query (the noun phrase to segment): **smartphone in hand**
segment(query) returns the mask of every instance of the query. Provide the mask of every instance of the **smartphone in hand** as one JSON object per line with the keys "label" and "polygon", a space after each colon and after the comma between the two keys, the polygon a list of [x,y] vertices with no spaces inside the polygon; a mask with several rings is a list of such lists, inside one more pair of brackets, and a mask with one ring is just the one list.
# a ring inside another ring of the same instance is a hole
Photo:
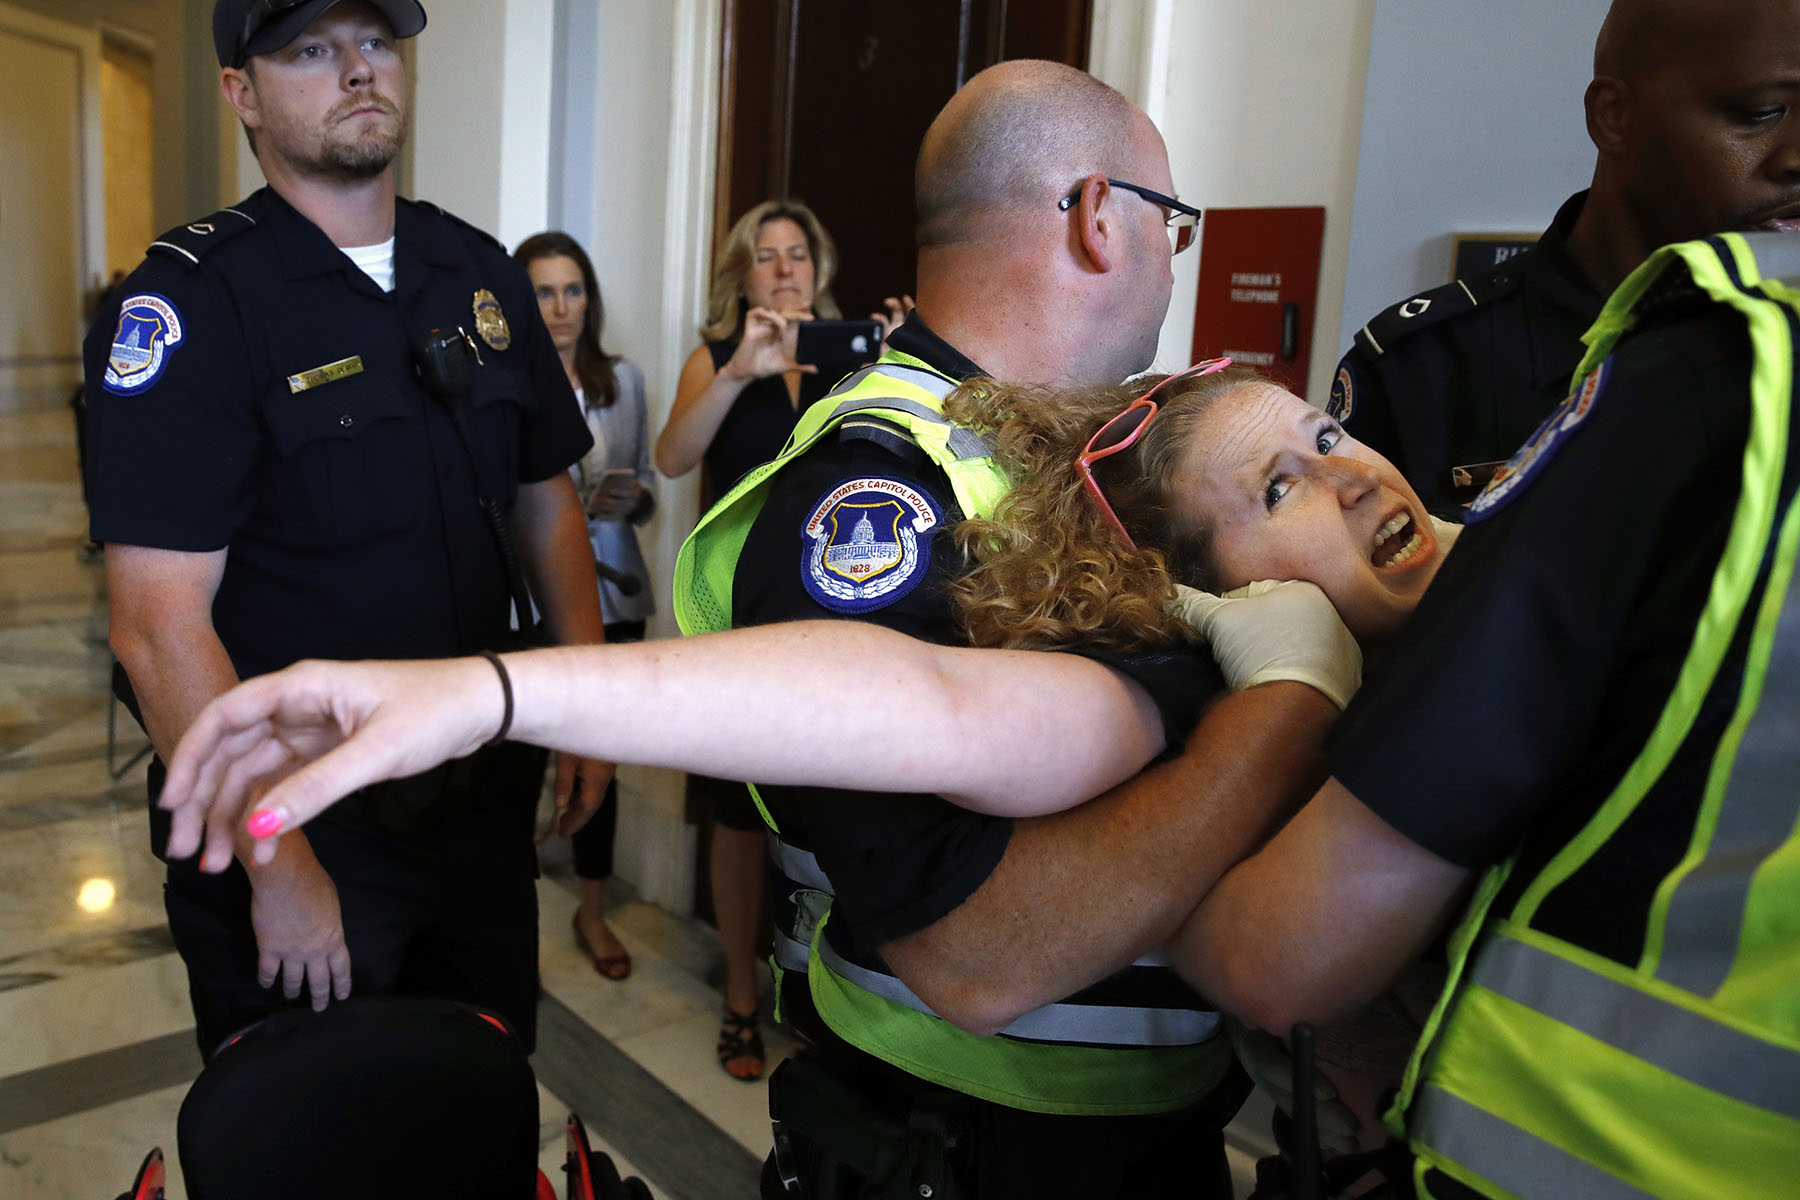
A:
{"label": "smartphone in hand", "polygon": [[814,320],[801,322],[797,328],[795,361],[804,364],[856,365],[872,361],[880,356],[882,345],[882,326],[878,320]]}
{"label": "smartphone in hand", "polygon": [[636,505],[639,487],[635,472],[629,468],[609,468],[602,473],[587,502],[586,510],[588,518],[600,520],[617,520],[625,518]]}

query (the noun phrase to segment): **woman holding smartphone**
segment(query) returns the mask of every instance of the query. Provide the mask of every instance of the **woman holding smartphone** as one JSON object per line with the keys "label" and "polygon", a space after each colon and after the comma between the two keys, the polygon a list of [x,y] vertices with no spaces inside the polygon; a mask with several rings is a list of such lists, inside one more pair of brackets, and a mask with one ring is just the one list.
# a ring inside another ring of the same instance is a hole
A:
{"label": "woman holding smartphone", "polygon": [[[594,439],[594,446],[572,470],[586,514],[590,541],[599,571],[597,579],[607,642],[641,641],[654,605],[636,531],[655,511],[654,475],[650,467],[644,375],[636,365],[601,348],[604,308],[591,259],[574,239],[561,232],[544,232],[524,240],[514,254],[530,276],[543,318]],[[632,970],[631,956],[607,924],[605,906],[617,828],[617,784],[611,781],[601,807],[586,824],[570,834],[575,871],[580,881],[580,902],[572,923],[575,940],[601,976],[616,981],[625,979]]]}
{"label": "woman holding smartphone", "polygon": [[[776,456],[805,409],[828,391],[832,381],[795,360],[797,325],[816,316],[836,318],[840,313],[829,287],[838,262],[834,242],[812,211],[797,201],[769,200],[750,209],[733,226],[714,263],[700,344],[684,363],[669,418],[655,445],[656,467],[673,479],[703,465],[702,506],[724,493],[744,472]],[[761,819],[743,783],[690,774],[690,796],[704,796],[714,816],[708,867],[713,906],[726,966],[723,1017],[716,1053],[722,1068],[736,1079],[753,1082],[764,1074],[764,1049],[758,1025],[759,989],[756,962],[757,934],[766,922],[764,890],[766,852]]]}
{"label": "woman holding smartphone", "polygon": [[[656,467],[673,479],[704,465],[702,506],[724,494],[745,472],[777,456],[804,410],[827,393],[836,378],[796,359],[798,327],[816,317],[836,319],[841,313],[829,289],[838,262],[835,243],[811,210],[798,200],[770,200],[754,206],[735,223],[713,265],[701,342],[684,364],[669,418],[654,447]],[[721,1067],[735,1078],[751,1082],[763,1075],[764,1051],[757,1022],[758,985],[755,948],[764,917],[765,850],[763,824],[743,783],[690,775],[690,793],[706,796],[715,818],[709,857],[709,880],[726,966],[724,1010],[717,1052]],[[888,325],[901,319],[910,302],[890,301]]]}

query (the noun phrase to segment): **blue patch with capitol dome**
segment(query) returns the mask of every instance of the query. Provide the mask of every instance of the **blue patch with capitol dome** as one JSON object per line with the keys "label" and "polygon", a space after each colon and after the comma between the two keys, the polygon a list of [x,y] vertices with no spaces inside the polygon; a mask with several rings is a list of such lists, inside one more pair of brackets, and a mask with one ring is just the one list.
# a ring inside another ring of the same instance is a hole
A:
{"label": "blue patch with capitol dome", "polygon": [[131,296],[123,302],[103,381],[105,390],[118,395],[132,395],[145,391],[160,378],[184,337],[182,317],[174,304],[163,296],[146,293]]}
{"label": "blue patch with capitol dome", "polygon": [[1570,434],[1584,422],[1601,398],[1609,378],[1612,359],[1608,358],[1581,380],[1517,452],[1495,474],[1486,487],[1467,508],[1463,523],[1473,525],[1489,519],[1505,508],[1538,476]]}
{"label": "blue patch with capitol dome", "polygon": [[902,481],[879,477],[859,477],[838,484],[823,496],[805,521],[802,533],[807,546],[801,567],[805,590],[816,602],[833,611],[848,614],[866,613],[888,606],[908,594],[926,574],[930,555],[931,533],[943,520],[941,509],[928,494]]}

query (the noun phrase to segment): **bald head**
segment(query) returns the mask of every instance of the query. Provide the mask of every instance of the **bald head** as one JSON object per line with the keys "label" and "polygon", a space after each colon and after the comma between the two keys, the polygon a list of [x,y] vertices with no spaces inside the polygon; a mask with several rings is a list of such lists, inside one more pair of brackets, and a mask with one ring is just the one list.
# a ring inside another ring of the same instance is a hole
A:
{"label": "bald head", "polygon": [[1595,77],[1586,95],[1587,127],[1599,153],[1593,186],[1570,245],[1593,279],[1610,288],[1660,245],[1730,230],[1800,226],[1800,0],[1613,0],[1595,47]]}
{"label": "bald head", "polygon": [[1677,31],[1683,20],[1690,19],[1682,10],[1695,8],[1694,0],[1613,0],[1595,44],[1594,75],[1629,80],[1652,66],[1659,66],[1666,60]]}
{"label": "bald head", "polygon": [[1088,174],[1130,178],[1137,166],[1149,120],[1123,95],[1084,72],[1058,63],[1036,60],[1012,60],[981,71],[951,99],[927,131],[917,161],[915,187],[921,248],[1002,235],[1009,215],[1034,206],[1052,205]]}
{"label": "bald head", "polygon": [[1776,36],[1785,25],[1783,10],[1790,14],[1797,8],[1793,0],[1613,0],[1595,43],[1594,74],[1631,82],[1663,72],[1687,73],[1701,67],[1700,57],[1713,52],[1732,52],[1765,37]]}

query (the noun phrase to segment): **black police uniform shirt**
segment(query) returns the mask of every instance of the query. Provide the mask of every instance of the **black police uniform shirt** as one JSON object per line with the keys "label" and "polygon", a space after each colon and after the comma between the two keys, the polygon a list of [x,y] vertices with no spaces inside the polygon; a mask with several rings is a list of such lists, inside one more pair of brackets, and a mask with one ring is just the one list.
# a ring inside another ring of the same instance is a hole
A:
{"label": "black police uniform shirt", "polygon": [[1384,311],[1359,330],[1339,366],[1327,407],[1351,435],[1389,458],[1416,489],[1427,508],[1441,517],[1459,521],[1461,508],[1487,481],[1478,474],[1471,486],[1457,486],[1453,469],[1507,460],[1569,391],[1569,378],[1584,354],[1581,337],[1597,317],[1606,299],[1576,263],[1566,243],[1588,195],[1585,191],[1567,200],[1535,247],[1483,273],[1413,297]]}
{"label": "black police uniform shirt", "polygon": [[[1358,800],[1418,846],[1472,871],[1500,861],[1524,840],[1512,885],[1520,888],[1603,802],[1645,743],[1680,672],[1735,510],[1749,425],[1749,344],[1742,317],[1711,304],[1701,315],[1645,327],[1617,347],[1584,418],[1558,436],[1535,440],[1539,456],[1505,505],[1465,529],[1412,619],[1329,736],[1329,770]],[[1636,962],[1650,892],[1684,849],[1658,837],[1654,806],[1648,806],[1603,849],[1595,867],[1551,892],[1536,923],[1556,934],[1568,929],[1620,961]]]}
{"label": "black police uniform shirt", "polygon": [[[738,624],[853,616],[938,644],[965,645],[945,586],[960,571],[960,557],[948,534],[961,517],[946,477],[912,442],[886,424],[854,420],[779,473],[746,541],[734,581],[733,602]],[[758,786],[785,831],[815,853],[838,892],[828,932],[841,953],[866,958],[881,944],[929,926],[962,904],[991,873],[1005,852],[1013,820],[969,812],[935,795],[852,792],[829,789]],[[1183,649],[1166,654],[1090,654],[1140,683],[1158,705],[1172,752],[1179,751],[1205,703],[1226,689],[1215,665],[1204,651]],[[822,585],[817,567],[833,549],[849,556],[883,544],[920,517],[933,522],[928,534],[916,537],[915,560],[894,571],[900,586],[863,604],[832,594],[833,573]],[[889,347],[916,356],[956,380],[984,373],[929,329],[916,314],[890,336]],[[841,663],[842,703],[891,709],[892,737],[908,738],[909,714],[881,692],[879,671],[851,661]],[[982,730],[970,729],[968,753],[982,753]],[[873,528],[858,531],[867,515]]]}
{"label": "black police uniform shirt", "polygon": [[236,207],[166,235],[116,293],[122,302],[100,314],[85,343],[92,536],[98,541],[194,552],[230,550],[213,607],[213,624],[241,677],[269,672],[303,657],[404,658],[452,655],[500,643],[509,621],[508,591],[494,539],[479,510],[469,456],[447,414],[417,380],[410,348],[427,330],[463,328],[473,340],[481,362],[471,370],[471,420],[486,485],[509,511],[519,484],[554,478],[592,444],[522,269],[490,237],[426,204],[397,202],[393,292],[385,293],[313,224],[267,187]]}

